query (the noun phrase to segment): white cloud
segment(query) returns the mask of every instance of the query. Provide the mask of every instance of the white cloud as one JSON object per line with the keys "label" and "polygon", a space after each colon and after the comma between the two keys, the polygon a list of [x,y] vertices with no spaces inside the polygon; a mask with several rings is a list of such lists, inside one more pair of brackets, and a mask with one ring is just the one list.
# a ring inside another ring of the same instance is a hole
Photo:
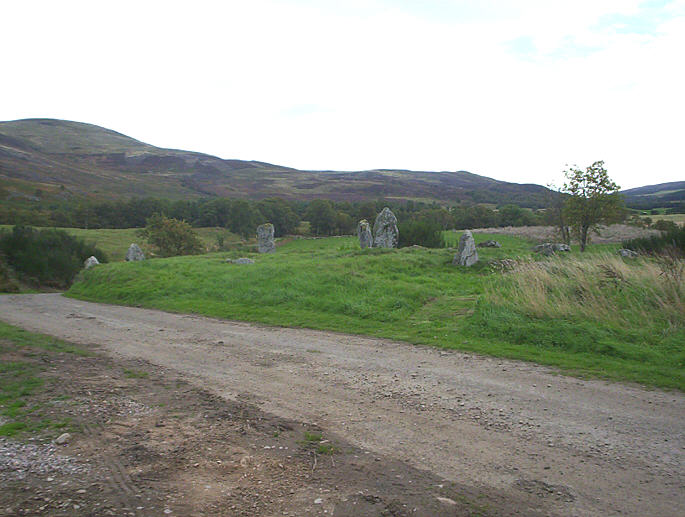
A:
{"label": "white cloud", "polygon": [[[359,169],[382,167],[449,170],[463,169],[509,181],[545,183],[558,177],[567,162],[587,163],[604,158],[612,176],[624,187],[684,179],[679,154],[683,133],[685,79],[680,55],[685,47],[685,11],[682,0],[650,8],[638,0],[556,2],[539,0],[500,2],[360,2],[252,2],[18,2],[2,8],[9,13],[0,22],[0,44],[6,49],[0,86],[0,119],[48,116],[92,122],[158,145],[203,151],[229,158],[255,159],[302,168]],[[528,50],[511,46],[520,37],[529,43]]]}

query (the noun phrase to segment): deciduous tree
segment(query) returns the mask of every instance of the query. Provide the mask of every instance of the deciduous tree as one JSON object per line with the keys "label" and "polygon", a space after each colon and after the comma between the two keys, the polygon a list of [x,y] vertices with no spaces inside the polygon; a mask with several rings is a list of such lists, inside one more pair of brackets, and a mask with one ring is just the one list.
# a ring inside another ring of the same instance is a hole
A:
{"label": "deciduous tree", "polygon": [[569,195],[564,206],[564,211],[567,220],[580,243],[581,251],[585,251],[591,231],[597,231],[599,224],[607,224],[617,221],[621,214],[623,203],[618,191],[620,187],[610,179],[602,161],[597,161],[583,171],[576,166],[569,168],[565,173],[567,180],[562,190]]}

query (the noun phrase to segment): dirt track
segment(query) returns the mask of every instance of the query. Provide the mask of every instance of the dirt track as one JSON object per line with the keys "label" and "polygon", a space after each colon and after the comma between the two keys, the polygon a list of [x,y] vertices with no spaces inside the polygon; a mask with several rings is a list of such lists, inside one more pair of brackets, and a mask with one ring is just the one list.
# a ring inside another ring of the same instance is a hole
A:
{"label": "dirt track", "polygon": [[189,380],[226,398],[250,402],[276,416],[315,424],[361,448],[392,458],[458,483],[509,497],[521,514],[586,515],[682,516],[685,505],[685,395],[560,376],[544,367],[334,333],[266,327],[156,311],[88,303],[51,295],[0,296],[0,320],[79,343],[103,345],[114,357],[139,358],[178,371]]}

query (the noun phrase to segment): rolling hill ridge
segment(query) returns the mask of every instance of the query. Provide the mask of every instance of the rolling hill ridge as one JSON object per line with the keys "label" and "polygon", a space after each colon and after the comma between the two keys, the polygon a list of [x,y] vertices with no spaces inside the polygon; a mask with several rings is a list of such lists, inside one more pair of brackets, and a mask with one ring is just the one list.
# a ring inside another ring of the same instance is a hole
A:
{"label": "rolling hill ridge", "polygon": [[523,206],[540,207],[546,204],[548,189],[538,185],[503,182],[465,171],[418,171],[381,169],[360,171],[306,171],[262,162],[220,158],[196,152],[159,148],[139,141],[117,132],[90,124],[52,119],[26,119],[0,123],[0,197],[32,196],[37,191],[57,195],[109,199],[135,197],[155,197],[176,199],[218,196],[252,198],[278,197],[303,200],[326,198],[339,201],[353,201],[387,199],[453,202],[464,201],[483,203],[515,203]]}

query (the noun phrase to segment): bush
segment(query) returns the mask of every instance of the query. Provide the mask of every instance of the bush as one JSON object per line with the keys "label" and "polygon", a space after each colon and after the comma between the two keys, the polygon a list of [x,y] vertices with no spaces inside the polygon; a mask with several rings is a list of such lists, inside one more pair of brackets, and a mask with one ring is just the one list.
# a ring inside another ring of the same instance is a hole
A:
{"label": "bush", "polygon": [[398,247],[405,247],[414,245],[418,245],[430,248],[438,248],[445,247],[445,243],[441,227],[439,223],[435,221],[425,220],[416,220],[399,224],[399,240]]}
{"label": "bush", "polygon": [[189,255],[203,253],[205,249],[199,237],[189,224],[184,221],[166,217],[160,214],[156,214],[147,219],[147,227],[140,231],[140,235],[148,241],[155,248],[156,252],[159,256],[166,257],[182,255]]}
{"label": "bush", "polygon": [[83,267],[84,260],[92,255],[96,256],[100,262],[106,262],[107,258],[103,252],[94,246],[61,230],[53,229],[38,230],[27,226],[15,226],[11,232],[3,232],[0,236],[0,252],[4,257],[5,262],[12,267],[22,280],[33,284],[59,288],[67,288],[73,281],[75,276]]}
{"label": "bush", "polygon": [[669,232],[677,230],[680,227],[674,222],[661,219],[652,224],[652,228],[658,230],[662,232]]}
{"label": "bush", "polygon": [[19,287],[14,280],[11,273],[9,269],[3,262],[0,256],[0,293],[12,293],[20,291]]}
{"label": "bush", "polygon": [[651,254],[660,253],[667,249],[673,249],[681,254],[685,254],[685,226],[681,227],[677,227],[666,232],[663,232],[659,235],[641,238],[637,238],[625,241],[622,244],[624,248]]}

